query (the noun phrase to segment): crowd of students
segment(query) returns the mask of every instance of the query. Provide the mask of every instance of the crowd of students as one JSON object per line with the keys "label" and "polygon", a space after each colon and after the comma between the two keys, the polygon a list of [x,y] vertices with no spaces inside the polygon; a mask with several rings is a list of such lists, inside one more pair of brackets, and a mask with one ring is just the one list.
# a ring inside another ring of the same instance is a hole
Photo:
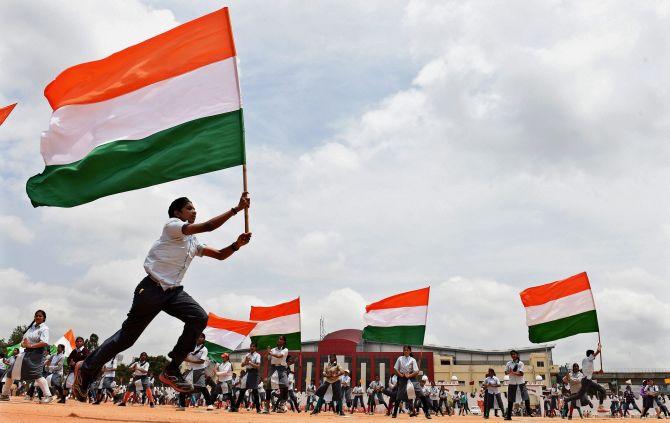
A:
{"label": "crowd of students", "polygon": [[[375,414],[382,405],[387,415],[394,418],[403,413],[413,417],[421,413],[429,419],[437,415],[445,416],[470,414],[469,394],[463,391],[451,394],[446,388],[430,381],[421,371],[409,345],[403,348],[403,354],[397,358],[387,385],[377,377],[366,386],[359,382],[353,384],[349,373],[332,353],[324,368],[319,388],[310,383],[300,393],[295,385],[295,363],[286,346],[286,337],[278,336],[276,347],[267,349],[265,356],[270,376],[262,379],[259,372],[264,360],[253,342],[241,363],[240,375],[235,374],[228,353],[221,354],[221,363],[210,362],[204,334],[200,334],[192,351],[185,357],[181,372],[182,378],[194,387],[191,392],[179,392],[168,385],[157,387],[145,351],[128,367],[132,374],[130,383],[117,383],[117,368],[122,356],[115,356],[103,365],[101,372],[88,386],[87,401],[95,406],[108,401],[124,407],[131,404],[170,405],[181,412],[189,407],[204,407],[208,410],[223,409],[237,413],[242,407],[262,413],[310,412],[314,414],[331,411],[339,415],[357,413]],[[7,401],[11,393],[46,404],[57,399],[62,403],[69,397],[74,378],[75,365],[97,349],[97,336],[93,335],[87,340],[77,336],[73,351],[66,357],[64,345],[58,345],[55,354],[49,354],[49,331],[44,310],[38,310],[23,337],[21,344],[23,352],[16,348],[8,358],[0,351],[0,400]],[[593,399],[598,400],[598,412],[607,412],[603,406],[605,399],[610,399],[610,416],[626,417],[633,408],[646,418],[654,409],[658,418],[669,417],[665,396],[652,379],[645,381],[639,392],[642,402],[642,410],[636,403],[637,394],[628,385],[621,395],[613,394],[608,397],[604,388],[593,380],[595,357],[601,352],[588,350],[580,366],[575,362],[570,371],[547,391],[543,402],[544,416],[572,419],[575,409],[581,418],[592,413]],[[491,410],[510,421],[513,415],[537,416],[543,413],[532,409],[524,375],[524,364],[515,350],[510,352],[511,359],[505,365],[507,380],[506,405],[503,400],[502,383],[493,369],[489,369],[479,394],[479,405],[485,419],[489,419]]]}

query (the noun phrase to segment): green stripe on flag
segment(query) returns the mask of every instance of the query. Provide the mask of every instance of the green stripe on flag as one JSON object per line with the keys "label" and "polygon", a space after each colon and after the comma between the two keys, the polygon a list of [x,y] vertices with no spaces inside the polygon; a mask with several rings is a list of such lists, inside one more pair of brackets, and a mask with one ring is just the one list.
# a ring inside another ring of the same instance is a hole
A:
{"label": "green stripe on flag", "polygon": [[411,345],[423,345],[425,332],[425,325],[418,325],[414,326],[398,326],[388,327],[366,326],[363,331],[362,338],[367,341],[391,343]]}
{"label": "green stripe on flag", "polygon": [[[252,342],[256,342],[258,350],[265,350],[268,346],[272,348],[276,346],[278,337],[283,334],[274,334],[272,335],[268,335],[252,336],[251,339]],[[296,333],[285,334],[286,340],[286,346],[289,350],[293,351],[297,351],[301,350],[301,332],[294,332]]]}
{"label": "green stripe on flag", "polygon": [[115,141],[98,146],[84,158],[76,162],[63,165],[48,165],[41,174],[32,177],[27,181],[26,190],[34,207],[45,206],[71,207],[89,202],[105,196],[159,184],[170,181],[244,164],[245,156],[242,109],[236,111],[198,119],[162,131],[140,140]]}
{"label": "green stripe on flag", "polygon": [[529,338],[532,343],[541,343],[555,340],[581,333],[598,332],[599,330],[597,315],[595,310],[591,310],[586,312],[529,327]]}
{"label": "green stripe on flag", "polygon": [[207,341],[205,341],[205,346],[208,352],[208,358],[212,361],[219,363],[223,362],[222,361],[221,355],[225,352],[229,353],[233,351],[220,345]]}

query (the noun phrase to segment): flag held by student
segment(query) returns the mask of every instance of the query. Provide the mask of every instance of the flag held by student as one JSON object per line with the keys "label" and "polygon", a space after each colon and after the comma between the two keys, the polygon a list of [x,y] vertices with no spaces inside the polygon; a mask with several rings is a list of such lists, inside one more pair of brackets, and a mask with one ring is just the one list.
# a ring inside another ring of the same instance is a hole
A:
{"label": "flag held by student", "polygon": [[207,326],[203,331],[206,337],[205,344],[210,360],[217,362],[221,362],[221,354],[225,352],[230,352],[235,351],[257,325],[256,322],[241,321],[224,318],[210,312],[208,316]]}
{"label": "flag held by student", "polygon": [[13,110],[16,107],[17,103],[15,103],[8,106],[0,108],[0,125],[2,125]]}
{"label": "flag held by student", "polygon": [[587,274],[584,272],[565,279],[538,286],[528,288],[520,293],[521,300],[525,308],[530,342],[539,343],[560,339],[581,333],[598,332],[599,328],[595,306],[589,280]]}
{"label": "flag held by student", "polygon": [[274,347],[280,334],[286,336],[286,347],[290,350],[301,350],[301,331],[300,308],[300,297],[293,300],[273,306],[252,306],[250,312],[250,320],[258,322],[258,324],[254,329],[250,335],[252,341],[257,343],[259,349],[264,349],[269,346]]}
{"label": "flag held by student", "polygon": [[364,320],[366,325],[363,331],[362,338],[369,341],[416,345],[423,345],[424,340],[430,291],[430,287],[398,294],[367,305]]}
{"label": "flag held by student", "polygon": [[60,344],[64,345],[64,352],[65,356],[69,356],[69,354],[76,348],[75,341],[76,339],[72,329],[69,329],[64,335],[55,342],[54,346],[56,347]]}
{"label": "flag held by student", "polygon": [[44,171],[28,180],[26,190],[34,207],[43,206],[73,207],[106,196],[244,164],[245,160],[242,109],[236,61],[236,52],[227,8],[223,8],[97,61],[80,64],[65,70],[45,88],[45,94],[53,110],[49,127],[41,137],[41,153],[45,162]]}

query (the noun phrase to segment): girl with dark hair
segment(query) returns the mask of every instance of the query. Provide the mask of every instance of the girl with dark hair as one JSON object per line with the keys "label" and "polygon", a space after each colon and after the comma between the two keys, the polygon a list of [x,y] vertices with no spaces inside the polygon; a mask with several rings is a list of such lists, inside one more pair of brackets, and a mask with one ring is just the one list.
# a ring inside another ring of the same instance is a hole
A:
{"label": "girl with dark hair", "polygon": [[501,395],[499,391],[501,384],[499,378],[497,377],[494,369],[490,368],[488,370],[487,376],[484,381],[485,394],[484,401],[484,419],[489,419],[490,411],[494,406],[494,400],[496,401],[503,415],[505,414],[504,407]]}
{"label": "girl with dark hair", "polygon": [[412,350],[410,346],[403,346],[403,356],[398,357],[394,366],[394,371],[398,378],[396,400],[393,411],[392,417],[396,418],[400,404],[403,400],[410,408],[410,416],[418,415],[414,408],[414,401],[410,399],[407,392],[408,384],[411,384],[416,396],[420,400],[426,418],[431,419],[429,411],[428,403],[416,378],[420,371],[418,364],[415,359],[411,355]]}
{"label": "girl with dark hair", "polygon": [[279,387],[280,393],[279,400],[275,405],[273,411],[282,413],[286,411],[284,405],[288,399],[288,383],[287,364],[288,350],[285,345],[287,340],[283,334],[278,337],[276,348],[268,349],[268,357],[269,355],[271,369],[270,370],[271,380],[274,379]]}
{"label": "girl with dark hair", "polygon": [[150,387],[148,374],[149,372],[150,364],[148,361],[148,355],[145,351],[140,354],[139,360],[131,364],[129,368],[132,372],[133,370],[132,381],[128,386],[122,400],[118,405],[121,406],[125,406],[131,395],[134,393],[138,396],[143,392],[145,392],[149,401],[150,407],[153,408],[155,403]]}
{"label": "girl with dark hair", "polygon": [[6,371],[6,382],[0,395],[0,401],[9,401],[10,388],[15,380],[25,380],[29,381],[34,380],[36,386],[42,391],[43,396],[40,402],[45,404],[50,403],[53,399],[45,377],[42,374],[46,359],[45,353],[49,346],[49,330],[46,324],[46,313],[42,310],[37,310],[34,315],[34,319],[28,327],[22,338],[21,345],[24,349],[23,353],[20,353],[16,360]]}
{"label": "girl with dark hair", "polygon": [[163,227],[161,237],[153,243],[144,262],[144,269],[147,275],[135,289],[131,308],[121,328],[83,361],[76,364],[73,391],[74,397],[81,401],[86,401],[88,387],[100,371],[104,364],[119,353],[132,346],[150,323],[160,312],[164,312],[184,322],[184,329],[175,346],[168,356],[172,359],[159,377],[164,384],[181,393],[193,392],[193,385],[184,379],[179,368],[207,324],[208,316],[202,307],[189,295],[183,289],[181,282],[193,258],[205,256],[219,260],[225,260],[250,241],[251,233],[243,233],[229,246],[222,249],[216,249],[200,243],[194,235],[201,233],[216,230],[240,211],[249,208],[250,204],[248,193],[244,192],[236,206],[222,214],[202,223],[195,223],[196,211],[191,201],[184,197],[178,198],[169,205],[168,212],[169,218]]}
{"label": "girl with dark hair", "polygon": [[[85,342],[83,337],[79,336],[75,338],[75,347],[69,355],[67,360],[69,373],[66,379],[64,394],[66,398],[74,383],[75,377],[75,368],[77,363],[87,358],[89,354],[88,350],[85,346]],[[83,389],[88,389],[88,386]]]}

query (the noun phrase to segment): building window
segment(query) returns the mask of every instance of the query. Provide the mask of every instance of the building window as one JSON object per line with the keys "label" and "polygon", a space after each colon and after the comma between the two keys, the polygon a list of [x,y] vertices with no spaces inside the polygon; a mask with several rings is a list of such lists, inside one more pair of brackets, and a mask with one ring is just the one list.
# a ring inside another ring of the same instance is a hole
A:
{"label": "building window", "polygon": [[451,360],[449,359],[441,359],[440,364],[443,365],[451,365]]}
{"label": "building window", "polygon": [[546,366],[544,364],[544,361],[537,361],[537,366],[538,368]]}

